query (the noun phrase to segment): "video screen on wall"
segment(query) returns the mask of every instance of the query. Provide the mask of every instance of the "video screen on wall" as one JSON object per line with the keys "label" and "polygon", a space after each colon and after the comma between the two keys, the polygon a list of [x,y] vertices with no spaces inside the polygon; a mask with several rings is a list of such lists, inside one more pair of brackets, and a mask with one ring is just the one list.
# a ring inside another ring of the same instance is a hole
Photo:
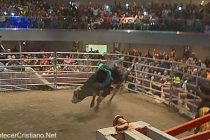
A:
{"label": "video screen on wall", "polygon": [[100,54],[108,53],[107,52],[107,45],[102,45],[92,44],[88,44],[90,45],[86,45],[86,50],[87,52],[94,51],[98,50]]}

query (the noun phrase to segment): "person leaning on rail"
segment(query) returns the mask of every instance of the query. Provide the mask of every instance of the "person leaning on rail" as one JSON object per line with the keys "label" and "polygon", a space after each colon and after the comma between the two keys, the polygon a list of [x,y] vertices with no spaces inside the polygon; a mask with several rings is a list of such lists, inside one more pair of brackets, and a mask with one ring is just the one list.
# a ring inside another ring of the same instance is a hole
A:
{"label": "person leaning on rail", "polygon": [[[201,101],[198,106],[197,111],[196,118],[199,117],[203,116],[209,113],[210,113],[210,83],[209,79],[210,81],[209,71],[207,70],[203,70],[202,72],[201,70],[201,75],[203,78],[204,79],[199,79],[199,83],[198,90],[197,92],[199,96],[201,99]],[[205,131],[210,130],[210,122],[206,122],[208,123],[205,123],[195,129],[195,133],[201,132]],[[210,58],[206,58],[206,59],[205,63],[207,68],[210,68]]]}

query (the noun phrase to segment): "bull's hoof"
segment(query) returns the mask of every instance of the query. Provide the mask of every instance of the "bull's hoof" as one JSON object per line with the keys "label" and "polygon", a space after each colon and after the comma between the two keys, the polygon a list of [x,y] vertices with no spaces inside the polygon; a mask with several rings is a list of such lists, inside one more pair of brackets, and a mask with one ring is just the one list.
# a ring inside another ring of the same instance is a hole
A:
{"label": "bull's hoof", "polygon": [[91,103],[90,106],[91,109],[94,105],[94,103]]}

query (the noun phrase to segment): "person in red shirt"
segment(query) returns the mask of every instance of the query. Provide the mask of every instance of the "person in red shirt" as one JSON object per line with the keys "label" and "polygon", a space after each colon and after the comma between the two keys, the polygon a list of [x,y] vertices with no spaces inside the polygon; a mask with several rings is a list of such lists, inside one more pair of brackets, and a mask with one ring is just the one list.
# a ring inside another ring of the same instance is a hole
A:
{"label": "person in red shirt", "polygon": [[104,25],[104,29],[109,29],[111,24],[111,20],[110,16],[106,15],[103,19],[104,20],[103,25]]}

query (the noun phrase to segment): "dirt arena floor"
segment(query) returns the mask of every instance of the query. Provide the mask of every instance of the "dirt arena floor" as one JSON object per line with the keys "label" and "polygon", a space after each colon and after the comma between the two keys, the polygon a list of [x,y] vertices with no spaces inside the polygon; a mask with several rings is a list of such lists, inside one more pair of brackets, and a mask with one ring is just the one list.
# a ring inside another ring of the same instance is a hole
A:
{"label": "dirt arena floor", "polygon": [[4,93],[0,93],[0,133],[15,133],[19,132],[24,133],[45,133],[47,132],[56,133],[57,139],[60,140],[95,140],[95,134],[97,129],[108,127],[112,126],[112,121],[114,116],[118,114],[122,115],[130,121],[144,121],[159,129],[163,130],[177,125],[187,121],[187,119],[177,114],[177,113],[167,109],[165,105],[155,103],[155,101],[145,96],[139,94],[127,93],[121,93],[116,96],[111,104],[107,104],[109,98],[102,102],[100,110],[97,113],[90,109],[89,106],[91,98],[87,98],[82,102],[76,105],[71,103],[70,99],[72,95],[72,90],[59,90],[57,91],[30,91],[26,92]]}

